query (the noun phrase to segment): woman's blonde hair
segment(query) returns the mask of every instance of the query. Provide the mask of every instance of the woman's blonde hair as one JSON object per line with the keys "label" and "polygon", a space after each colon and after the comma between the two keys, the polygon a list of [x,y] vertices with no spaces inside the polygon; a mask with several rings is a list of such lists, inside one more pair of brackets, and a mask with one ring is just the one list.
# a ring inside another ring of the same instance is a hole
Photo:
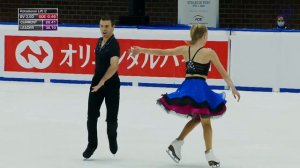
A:
{"label": "woman's blonde hair", "polygon": [[201,24],[196,24],[192,25],[192,26],[190,30],[191,41],[190,42],[191,45],[195,44],[197,41],[203,37],[206,32],[207,34],[207,30],[208,31],[206,26]]}

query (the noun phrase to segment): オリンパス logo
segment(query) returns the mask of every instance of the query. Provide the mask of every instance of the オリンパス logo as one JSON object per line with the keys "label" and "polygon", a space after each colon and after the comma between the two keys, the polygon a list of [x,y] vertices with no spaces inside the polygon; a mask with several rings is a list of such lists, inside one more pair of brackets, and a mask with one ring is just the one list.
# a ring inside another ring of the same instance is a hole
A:
{"label": "\u30aa\u30ea\u30f3\u30d1\u30b9 logo", "polygon": [[53,58],[53,52],[52,48],[49,43],[43,40],[31,41],[33,40],[22,40],[24,41],[20,42],[16,48],[15,55],[16,55],[16,59],[19,65],[23,67],[28,69],[31,68],[44,69],[48,67],[52,62]]}

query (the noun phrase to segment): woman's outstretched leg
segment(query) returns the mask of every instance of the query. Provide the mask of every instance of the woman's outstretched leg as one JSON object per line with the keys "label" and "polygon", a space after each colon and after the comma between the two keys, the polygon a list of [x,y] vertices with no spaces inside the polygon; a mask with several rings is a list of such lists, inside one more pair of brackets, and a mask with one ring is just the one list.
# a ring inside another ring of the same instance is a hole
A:
{"label": "woman's outstretched leg", "polygon": [[177,163],[181,160],[181,146],[182,148],[184,138],[200,123],[200,119],[193,118],[193,119],[188,122],[183,129],[178,138],[173,141],[169,146],[167,150],[167,152],[173,160]]}
{"label": "woman's outstretched leg", "polygon": [[183,141],[188,134],[200,123],[200,119],[198,119],[194,118],[190,120],[185,126],[177,139],[178,140],[179,140]]}

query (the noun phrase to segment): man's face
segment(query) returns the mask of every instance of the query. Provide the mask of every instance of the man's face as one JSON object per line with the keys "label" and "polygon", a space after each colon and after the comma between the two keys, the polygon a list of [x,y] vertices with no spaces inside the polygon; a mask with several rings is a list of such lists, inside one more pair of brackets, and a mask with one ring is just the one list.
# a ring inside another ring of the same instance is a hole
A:
{"label": "man's face", "polygon": [[100,30],[103,38],[108,38],[112,35],[114,30],[114,26],[112,26],[112,22],[109,20],[100,20]]}

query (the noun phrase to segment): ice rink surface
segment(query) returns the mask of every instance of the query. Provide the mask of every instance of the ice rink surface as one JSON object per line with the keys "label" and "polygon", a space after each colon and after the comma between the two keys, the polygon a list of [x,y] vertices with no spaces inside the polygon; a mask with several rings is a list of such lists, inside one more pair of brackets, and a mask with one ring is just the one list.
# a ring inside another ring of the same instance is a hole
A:
{"label": "ice rink surface", "polygon": [[[99,145],[91,159],[84,161],[81,155],[86,146],[87,142],[86,120],[89,85],[56,84],[16,82],[0,82],[0,168],[175,168],[204,168],[209,167],[205,160],[204,149],[205,151],[201,124],[186,138],[182,151],[182,160],[178,165],[171,160],[165,151],[170,142],[177,137],[188,119],[165,113],[160,107],[155,104],[156,100],[161,94],[176,90],[172,88],[154,88],[121,86],[121,99],[119,115],[119,125],[118,134],[119,150],[115,157],[109,152],[106,130],[106,110],[103,103],[101,110],[101,115],[98,121],[98,131]],[[275,168],[298,167],[300,158],[300,112],[299,108],[300,94],[292,93],[241,92],[241,101],[237,103],[229,91],[226,91],[227,97],[227,113],[221,118],[212,120],[214,137],[214,152],[221,161],[221,168]]]}

